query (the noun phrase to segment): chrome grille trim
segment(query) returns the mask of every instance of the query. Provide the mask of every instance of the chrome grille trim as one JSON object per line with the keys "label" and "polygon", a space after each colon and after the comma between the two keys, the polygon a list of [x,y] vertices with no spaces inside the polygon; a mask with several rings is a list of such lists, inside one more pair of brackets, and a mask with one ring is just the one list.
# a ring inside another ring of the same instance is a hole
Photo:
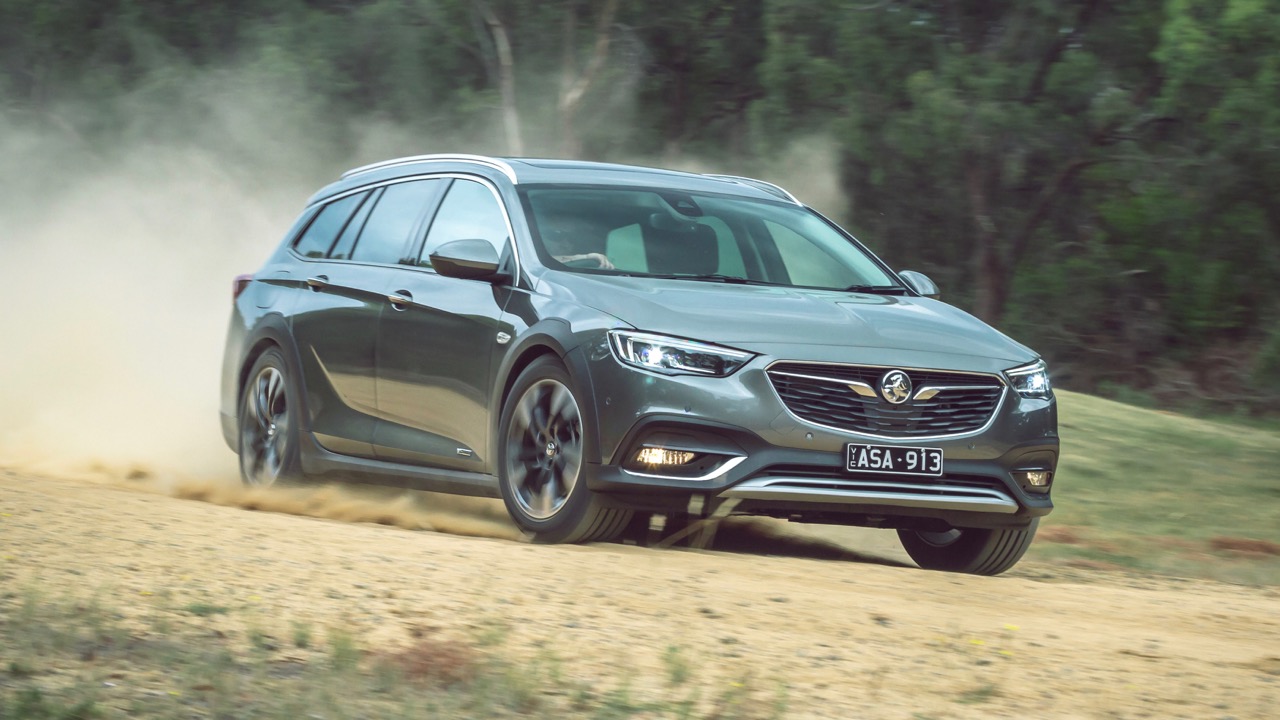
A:
{"label": "chrome grille trim", "polygon": [[[863,438],[912,441],[969,437],[986,431],[998,416],[1008,394],[1008,387],[1003,378],[993,373],[806,361],[777,360],[768,366],[766,372],[776,396],[792,417],[801,423]],[[853,386],[866,384],[857,378],[891,369],[905,370],[915,381],[918,376],[921,383],[910,405],[889,406],[878,397],[870,398]],[[798,389],[779,388],[779,381],[787,378],[832,384],[831,395],[837,400],[847,400],[845,418],[838,417],[832,408],[815,408],[812,397],[807,406]],[[944,401],[963,404],[958,407],[942,408],[927,404],[939,396]],[[954,397],[953,393],[979,393],[999,390],[997,395],[986,397]],[[954,429],[939,428],[958,415],[962,416]],[[954,384],[946,383],[947,378],[954,378]],[[979,378],[987,382],[977,384]]]}
{"label": "chrome grille trim", "polygon": [[786,501],[858,505],[868,505],[1010,514],[1018,512],[1018,504],[1005,493],[996,489],[958,485],[900,482],[888,482],[797,477],[761,477],[747,480],[723,491],[719,497],[752,500]]}

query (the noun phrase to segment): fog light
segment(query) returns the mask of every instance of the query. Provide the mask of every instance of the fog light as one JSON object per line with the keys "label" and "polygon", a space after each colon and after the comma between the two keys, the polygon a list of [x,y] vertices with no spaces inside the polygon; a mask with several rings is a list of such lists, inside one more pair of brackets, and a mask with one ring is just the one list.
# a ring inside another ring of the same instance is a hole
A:
{"label": "fog light", "polygon": [[1023,473],[1028,484],[1035,487],[1046,487],[1050,484],[1053,474],[1051,471],[1039,470],[1027,471]]}
{"label": "fog light", "polygon": [[695,453],[685,451],[671,450],[660,448],[646,447],[638,451],[635,457],[636,462],[648,465],[683,465],[693,461]]}

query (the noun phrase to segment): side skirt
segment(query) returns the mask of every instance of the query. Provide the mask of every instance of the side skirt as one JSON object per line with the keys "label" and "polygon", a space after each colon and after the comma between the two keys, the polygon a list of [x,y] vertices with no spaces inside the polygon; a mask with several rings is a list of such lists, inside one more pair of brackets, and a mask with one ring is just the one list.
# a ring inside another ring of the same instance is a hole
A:
{"label": "side skirt", "polygon": [[491,474],[424,467],[338,454],[322,448],[308,433],[301,457],[302,470],[309,480],[360,483],[461,495],[500,498],[499,478]]}

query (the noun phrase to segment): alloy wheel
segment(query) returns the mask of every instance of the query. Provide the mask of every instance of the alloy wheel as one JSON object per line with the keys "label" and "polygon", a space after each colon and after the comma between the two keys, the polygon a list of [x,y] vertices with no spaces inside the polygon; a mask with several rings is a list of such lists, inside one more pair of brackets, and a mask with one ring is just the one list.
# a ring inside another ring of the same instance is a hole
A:
{"label": "alloy wheel", "polygon": [[262,368],[248,386],[241,425],[241,459],[243,475],[248,484],[266,486],[272,485],[280,478],[286,462],[289,438],[289,409],[284,374],[278,369],[269,365]]}
{"label": "alloy wheel", "polygon": [[568,387],[555,379],[541,379],[529,387],[519,399],[507,431],[506,445],[506,480],[520,509],[530,517],[539,520],[551,518],[566,504],[579,479],[583,455],[582,421],[577,403]]}

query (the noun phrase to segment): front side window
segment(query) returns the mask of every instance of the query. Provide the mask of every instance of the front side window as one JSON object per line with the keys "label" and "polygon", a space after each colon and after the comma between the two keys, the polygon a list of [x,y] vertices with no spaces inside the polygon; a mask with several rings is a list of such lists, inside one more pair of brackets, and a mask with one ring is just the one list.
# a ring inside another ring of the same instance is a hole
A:
{"label": "front side window", "polygon": [[812,211],[789,203],[717,195],[645,189],[569,186],[525,186],[519,189],[540,258],[549,267],[579,272],[695,279],[829,289],[867,288],[900,291],[899,285],[877,260]]}
{"label": "front side window", "polygon": [[394,184],[386,187],[367,218],[349,258],[356,261],[379,263],[396,263],[402,258],[411,232],[425,211],[437,180],[427,179]]}
{"label": "front side window", "polygon": [[503,254],[509,235],[508,227],[502,208],[493,192],[484,184],[466,179],[457,179],[451,185],[432,222],[418,261],[419,265],[430,266],[429,256],[441,245],[452,241],[466,239],[482,239],[493,245],[499,257]]}

